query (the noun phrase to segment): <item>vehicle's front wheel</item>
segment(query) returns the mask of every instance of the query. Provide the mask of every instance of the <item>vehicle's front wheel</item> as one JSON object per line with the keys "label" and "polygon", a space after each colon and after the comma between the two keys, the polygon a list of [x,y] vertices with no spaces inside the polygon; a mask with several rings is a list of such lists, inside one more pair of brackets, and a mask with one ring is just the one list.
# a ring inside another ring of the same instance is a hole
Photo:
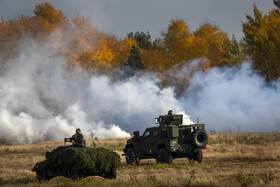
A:
{"label": "vehicle's front wheel", "polygon": [[157,160],[158,163],[167,163],[171,164],[173,161],[173,155],[165,149],[163,148],[164,149],[160,149],[158,153]]}
{"label": "vehicle's front wheel", "polygon": [[40,181],[48,180],[47,172],[45,171],[38,170],[36,173],[36,178],[39,182]]}
{"label": "vehicle's front wheel", "polygon": [[197,148],[193,153],[189,159],[189,160],[193,160],[199,162],[197,163],[201,163],[203,158],[203,154],[201,148]]}
{"label": "vehicle's front wheel", "polygon": [[134,151],[133,148],[128,148],[125,153],[126,157],[126,163],[129,165],[134,165],[136,162],[136,156]]}

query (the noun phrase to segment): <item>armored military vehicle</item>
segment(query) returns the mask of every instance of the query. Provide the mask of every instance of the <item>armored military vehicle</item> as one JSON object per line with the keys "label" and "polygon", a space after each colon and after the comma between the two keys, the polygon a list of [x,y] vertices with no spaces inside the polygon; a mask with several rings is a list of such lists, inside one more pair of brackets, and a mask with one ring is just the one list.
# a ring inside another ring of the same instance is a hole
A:
{"label": "armored military vehicle", "polygon": [[76,179],[94,175],[98,175],[107,178],[116,178],[117,173],[116,172],[117,167],[121,165],[120,157],[117,153],[104,148],[75,147],[71,146],[61,146],[49,152],[46,152],[45,156],[46,160],[36,163],[35,167],[31,170],[36,173],[36,177],[39,181],[43,180],[47,180],[57,176],[61,176],[68,177],[72,179]]}
{"label": "armored military vehicle", "polygon": [[183,115],[173,114],[170,110],[167,115],[160,116],[154,120],[159,124],[159,126],[147,128],[144,132],[142,136],[139,135],[139,131],[134,131],[133,134],[134,136],[128,140],[124,150],[124,154],[122,154],[126,156],[126,162],[130,165],[135,164],[139,164],[141,159],[156,158],[157,162],[162,163],[172,163],[173,159],[186,157],[190,160],[194,160],[200,163],[203,157],[202,153],[202,149],[205,149],[208,142],[208,135],[205,129],[205,124],[182,125],[183,121]]}

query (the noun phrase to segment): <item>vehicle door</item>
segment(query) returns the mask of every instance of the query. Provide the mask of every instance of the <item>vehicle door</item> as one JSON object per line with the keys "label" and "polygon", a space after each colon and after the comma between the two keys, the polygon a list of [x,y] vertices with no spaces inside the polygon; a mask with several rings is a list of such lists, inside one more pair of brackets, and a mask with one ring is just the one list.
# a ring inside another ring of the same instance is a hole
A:
{"label": "vehicle door", "polygon": [[143,135],[140,143],[142,150],[142,151],[145,155],[149,155],[151,154],[153,150],[152,151],[153,147],[152,148],[153,144],[153,130],[151,129],[146,129],[146,130]]}
{"label": "vehicle door", "polygon": [[152,148],[152,152],[150,153],[154,154],[152,155],[157,154],[157,147],[160,140],[160,137],[159,130],[160,129],[157,128],[153,129],[152,136],[153,136],[151,144]]}

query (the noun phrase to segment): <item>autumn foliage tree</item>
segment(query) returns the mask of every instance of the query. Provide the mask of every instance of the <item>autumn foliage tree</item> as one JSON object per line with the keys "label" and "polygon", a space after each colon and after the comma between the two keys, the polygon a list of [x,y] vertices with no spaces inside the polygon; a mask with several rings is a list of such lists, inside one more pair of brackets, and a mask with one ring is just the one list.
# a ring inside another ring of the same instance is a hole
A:
{"label": "autumn foliage tree", "polygon": [[60,10],[56,10],[50,3],[46,2],[39,4],[36,5],[34,10],[35,18],[36,19],[40,19],[44,20],[46,24],[55,24],[68,23],[65,16],[63,14]]}
{"label": "autumn foliage tree", "polygon": [[185,62],[190,59],[190,54],[191,54],[190,50],[193,38],[191,34],[190,33],[188,25],[182,20],[171,20],[170,24],[168,26],[167,30],[164,34],[163,32],[163,37],[164,43],[168,53],[169,57],[171,60],[171,64],[173,65],[179,62]]}
{"label": "autumn foliage tree", "polygon": [[[112,35],[108,35],[100,31],[86,18],[78,16],[69,21],[61,11],[56,9],[49,2],[45,2],[36,5],[34,9],[34,16],[30,17],[21,16],[19,19],[13,19],[6,21],[2,19],[0,25],[0,38],[2,42],[0,48],[5,42],[18,41],[19,37],[30,36],[37,40],[42,42],[46,41],[51,42],[54,49],[59,51],[68,58],[68,65],[72,68],[79,67],[88,72],[99,72],[121,68],[131,54],[132,45],[139,48],[139,54],[146,70],[149,71],[161,72],[166,71],[176,65],[185,63],[195,58],[207,58],[211,64],[207,68],[218,65],[223,65],[232,55],[226,52],[230,51],[230,42],[226,34],[213,25],[207,24],[202,25],[198,30],[192,33],[186,23],[182,20],[171,20],[167,28],[163,33],[162,37],[152,41],[151,36],[148,32],[140,32],[130,33],[123,39],[119,39]],[[12,43],[14,45],[7,50],[7,55],[13,55],[10,49],[15,49],[16,43]]]}
{"label": "autumn foliage tree", "polygon": [[135,41],[135,45],[133,46],[137,46],[139,48],[141,60],[146,69],[146,70],[156,72],[165,71],[170,68],[170,64],[167,56],[164,50],[166,48],[165,47],[162,40],[158,38],[153,41],[152,42],[151,36],[148,31],[147,33],[141,31],[141,32],[138,31],[134,33],[132,32],[127,35],[128,39],[132,39]]}
{"label": "autumn foliage tree", "polygon": [[[277,80],[280,75],[280,18],[280,14],[279,9],[274,9],[270,10],[268,14],[264,14],[254,5],[254,16],[247,15],[247,21],[242,24],[244,35],[244,43],[246,51],[252,58],[253,62],[253,67],[257,70],[262,74],[266,76],[267,80]],[[279,1],[275,1],[276,5],[278,5],[277,2]]]}
{"label": "autumn foliage tree", "polygon": [[195,52],[194,51],[195,56],[200,57],[206,57],[209,61],[209,66],[211,67],[229,65],[230,61],[231,61],[231,57],[229,54],[231,50],[232,45],[230,40],[227,35],[227,34],[220,30],[217,26],[207,23],[200,26],[199,29],[194,32],[195,38],[196,36],[195,42],[196,44],[194,48]]}
{"label": "autumn foliage tree", "polygon": [[[280,8],[280,0],[274,0],[275,9],[270,10],[268,14],[264,14],[254,7],[254,16],[247,15],[247,21],[242,24],[244,35],[242,42],[237,40],[233,35],[230,39],[227,34],[214,24],[206,23],[199,26],[196,30],[192,31],[183,19],[172,19],[162,33],[160,37],[153,40],[149,32],[138,31],[134,33],[130,33],[124,38],[117,38],[116,36],[107,34],[101,31],[87,19],[78,15],[74,18],[69,20],[61,11],[56,9],[49,2],[44,2],[36,5],[34,9],[34,15],[30,17],[22,16],[15,19],[4,20],[3,17],[0,21],[0,63],[6,63],[8,59],[16,54],[18,43],[22,37],[28,37],[43,43],[48,42],[57,53],[66,57],[69,69],[79,68],[80,70],[90,74],[101,73],[113,77],[127,65],[133,67],[138,71],[144,71],[155,72],[161,80],[161,86],[176,86],[178,94],[182,93],[187,86],[195,71],[206,71],[210,68],[215,67],[231,66],[242,63],[246,55],[252,57],[253,63],[253,68],[257,70],[267,77],[267,80],[278,80],[280,73]],[[200,65],[186,74],[180,74],[180,76],[176,76],[181,69],[195,59],[199,59]]]}
{"label": "autumn foliage tree", "polygon": [[83,17],[78,16],[69,21],[61,11],[56,9],[49,2],[45,2],[36,5],[34,9],[34,16],[30,17],[21,16],[20,18],[7,20],[6,22],[2,17],[0,24],[0,44],[2,63],[8,58],[15,55],[19,40],[22,37],[30,37],[40,42],[48,42],[59,53],[66,56],[68,60],[68,64],[70,68],[80,67],[83,70],[90,73],[102,72],[116,68],[121,67],[122,65],[127,59],[130,54],[130,50],[135,43],[134,39],[117,39],[116,37],[105,34],[99,31],[95,26],[91,24],[89,20]]}

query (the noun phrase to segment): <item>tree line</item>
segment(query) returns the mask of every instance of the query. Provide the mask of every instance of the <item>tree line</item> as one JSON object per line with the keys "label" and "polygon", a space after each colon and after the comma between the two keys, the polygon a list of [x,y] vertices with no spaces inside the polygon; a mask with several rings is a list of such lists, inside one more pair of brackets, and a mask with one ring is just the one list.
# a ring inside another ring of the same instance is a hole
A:
{"label": "tree line", "polygon": [[[198,71],[207,71],[207,69],[214,67],[237,66],[247,60],[252,61],[253,68],[266,78],[267,81],[274,81],[278,79],[280,75],[280,0],[274,0],[275,8],[271,9],[267,14],[263,13],[254,5],[254,16],[247,15],[247,20],[242,25],[244,36],[239,42],[234,35],[230,37],[216,25],[208,23],[201,24],[196,30],[192,32],[186,22],[181,19],[172,19],[168,25],[158,38],[153,40],[148,32],[130,32],[125,38],[121,39],[109,34],[100,31],[86,18],[78,16],[69,20],[61,11],[56,9],[48,2],[37,4],[34,9],[34,16],[28,17],[22,15],[15,19],[4,20],[2,17],[0,24],[0,63],[6,63],[8,59],[16,54],[20,38],[25,37],[29,37],[41,42],[51,41],[52,46],[58,53],[63,55],[67,58],[67,62],[69,69],[77,67],[90,74],[95,73],[105,73],[114,78],[117,71],[128,67],[133,70],[132,76],[135,72],[142,71],[150,71],[158,74],[161,81],[162,86],[172,85],[174,82],[170,81],[175,67],[179,70],[181,66],[190,62],[195,59],[199,59],[201,61]],[[177,80],[180,86],[179,93],[186,88],[191,75],[186,75]]]}

